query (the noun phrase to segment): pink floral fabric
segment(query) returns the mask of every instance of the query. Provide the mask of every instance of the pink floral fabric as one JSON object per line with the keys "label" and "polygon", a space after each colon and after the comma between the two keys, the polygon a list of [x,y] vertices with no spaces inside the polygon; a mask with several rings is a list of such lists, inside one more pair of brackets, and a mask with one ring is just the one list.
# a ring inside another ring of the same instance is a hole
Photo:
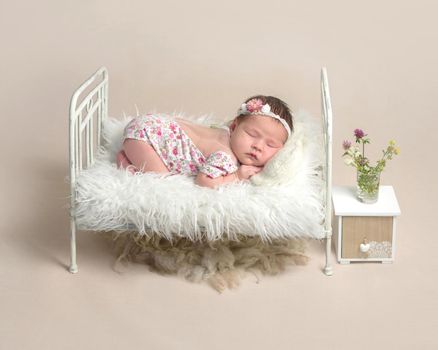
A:
{"label": "pink floral fabric", "polygon": [[194,144],[177,122],[169,118],[152,114],[136,117],[129,122],[125,128],[124,133],[124,139],[129,138],[144,141],[151,145],[155,150],[171,173],[195,175],[200,172],[204,173],[211,178],[215,178],[235,172],[238,168],[229,154],[222,151],[218,151],[211,154],[206,158],[198,148]]}

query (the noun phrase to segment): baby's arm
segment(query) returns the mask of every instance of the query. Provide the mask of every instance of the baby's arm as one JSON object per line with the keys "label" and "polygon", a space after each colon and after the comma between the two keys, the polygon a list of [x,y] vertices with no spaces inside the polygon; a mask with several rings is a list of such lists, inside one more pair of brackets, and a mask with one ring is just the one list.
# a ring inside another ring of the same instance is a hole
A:
{"label": "baby's arm", "polygon": [[195,184],[205,187],[214,188],[221,185],[239,180],[239,178],[237,174],[237,172],[224,176],[220,176],[216,178],[211,178],[206,175],[206,174],[199,172],[201,173],[198,173],[195,180]]}
{"label": "baby's arm", "polygon": [[210,178],[205,174],[201,172],[197,174],[197,176],[195,180],[195,184],[205,187],[214,188],[221,185],[241,180],[245,180],[248,179],[263,169],[262,167],[251,166],[247,165],[241,165],[236,172],[224,176],[220,176],[216,178]]}

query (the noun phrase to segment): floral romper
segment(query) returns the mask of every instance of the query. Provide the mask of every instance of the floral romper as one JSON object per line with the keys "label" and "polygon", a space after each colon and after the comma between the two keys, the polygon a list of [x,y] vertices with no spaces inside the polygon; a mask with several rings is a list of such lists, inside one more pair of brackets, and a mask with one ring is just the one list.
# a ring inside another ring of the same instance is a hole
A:
{"label": "floral romper", "polygon": [[221,151],[214,152],[206,158],[196,146],[176,121],[164,116],[151,114],[136,117],[129,122],[125,128],[124,133],[124,139],[132,139],[144,141],[151,145],[155,150],[170,172],[174,174],[182,174],[195,175],[200,172],[205,174],[211,178],[215,178],[236,172],[238,168],[229,154],[225,152]]}

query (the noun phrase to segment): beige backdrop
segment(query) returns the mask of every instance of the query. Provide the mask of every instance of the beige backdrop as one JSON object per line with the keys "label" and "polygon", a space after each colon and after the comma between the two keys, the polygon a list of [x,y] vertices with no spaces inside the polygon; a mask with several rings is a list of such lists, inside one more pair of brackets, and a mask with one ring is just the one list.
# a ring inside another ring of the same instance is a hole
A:
{"label": "beige backdrop", "polygon": [[[0,1],[0,60],[1,151],[2,157],[0,213],[0,349],[96,348],[97,344],[113,349],[142,344],[152,349],[259,348],[272,347],[290,349],[294,343],[306,348],[319,348],[328,343],[331,349],[370,348],[434,348],[438,343],[432,331],[437,329],[437,302],[438,242],[435,215],[438,205],[436,138],[438,130],[438,33],[436,1],[314,1],[114,1]],[[376,158],[389,139],[396,139],[402,154],[387,165],[381,183],[394,186],[402,212],[398,222],[396,263],[386,266],[375,264],[335,265],[334,277],[322,276],[323,252],[320,246],[311,247],[312,264],[281,277],[263,280],[259,286],[248,280],[239,290],[219,297],[207,287],[158,276],[136,266],[120,277],[110,269],[113,257],[99,235],[78,234],[79,274],[73,276],[64,271],[69,262],[67,197],[69,189],[63,178],[68,174],[68,107],[71,94],[87,77],[104,64],[110,73],[109,115],[135,114],[135,103],[141,111],[183,111],[189,114],[211,113],[224,118],[231,117],[244,98],[257,93],[275,95],[287,101],[294,110],[303,108],[318,116],[320,112],[319,76],[322,65],[328,68],[334,115],[334,142],[333,179],[334,185],[353,185],[355,170],[341,163],[341,140],[352,137],[353,128],[362,127],[373,141],[367,152]]]}

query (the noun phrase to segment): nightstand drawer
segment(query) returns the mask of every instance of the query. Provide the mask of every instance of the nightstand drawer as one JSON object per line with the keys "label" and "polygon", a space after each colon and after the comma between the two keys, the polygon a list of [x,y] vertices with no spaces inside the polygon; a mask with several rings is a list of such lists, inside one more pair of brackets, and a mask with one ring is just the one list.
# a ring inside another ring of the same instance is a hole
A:
{"label": "nightstand drawer", "polygon": [[392,258],[393,227],[393,216],[342,216],[342,240],[341,257],[345,259]]}

